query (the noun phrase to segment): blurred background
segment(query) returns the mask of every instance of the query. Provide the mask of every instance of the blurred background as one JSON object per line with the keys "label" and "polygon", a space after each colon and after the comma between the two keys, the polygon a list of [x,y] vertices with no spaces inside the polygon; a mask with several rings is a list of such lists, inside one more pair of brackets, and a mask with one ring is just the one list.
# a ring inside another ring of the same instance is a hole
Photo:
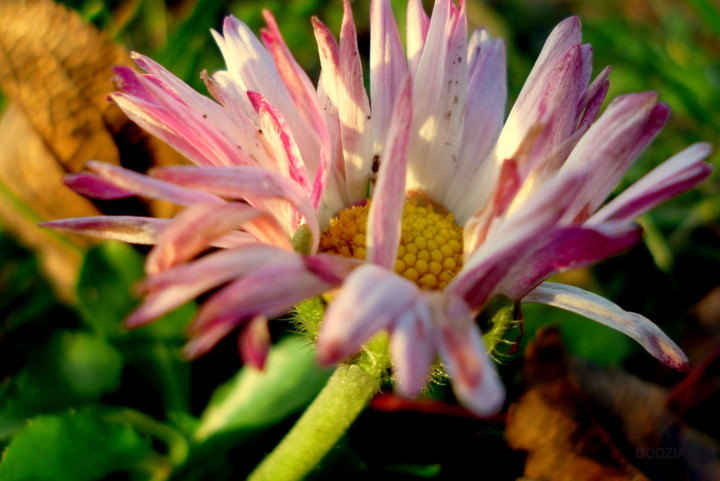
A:
{"label": "blurred background", "polygon": [[[130,62],[128,51],[145,53],[205,94],[199,72],[224,68],[209,31],[221,28],[223,17],[231,12],[257,31],[263,27],[262,8],[273,12],[293,54],[314,80],[320,69],[309,17],[316,15],[337,34],[342,14],[341,1],[299,0],[178,1],[10,0],[0,5],[0,351],[0,444],[5,448],[0,480],[193,480],[242,478],[278,441],[329,376],[314,367],[311,352],[284,321],[273,324],[277,345],[266,377],[242,367],[234,341],[225,341],[209,355],[190,363],[182,359],[183,329],[196,307],[190,305],[145,328],[127,333],[121,321],[137,302],[132,289],[142,275],[144,249],[60,235],[36,227],[43,220],[101,213],[169,214],[169,206],[136,200],[92,203],[62,187],[62,175],[77,171],[90,158],[114,162],[142,171],[153,165],[184,161],[132,125],[104,97],[113,90],[111,66]],[[720,185],[716,172],[706,183],[643,216],[644,242],[626,253],[594,267],[564,274],[561,280],[598,293],[657,322],[689,354],[692,372],[679,374],[661,366],[629,338],[592,322],[557,310],[529,305],[524,311],[524,328],[511,334],[514,342],[498,361],[509,394],[508,409],[493,419],[477,419],[456,406],[447,385],[433,385],[424,399],[413,404],[393,397],[388,390],[381,393],[311,479],[480,479],[489,472],[505,474],[492,479],[640,479],[661,480],[720,479],[720,422],[715,414],[720,386]],[[510,106],[550,31],[564,17],[580,15],[584,41],[594,45],[594,73],[612,64],[609,99],[628,92],[655,90],[672,111],[668,125],[632,168],[619,190],[692,142],[709,141],[717,148],[720,129],[720,5],[714,0],[466,1],[470,28],[484,27],[507,43]],[[369,53],[369,0],[352,1],[362,54]],[[392,0],[402,33],[406,2]]]}

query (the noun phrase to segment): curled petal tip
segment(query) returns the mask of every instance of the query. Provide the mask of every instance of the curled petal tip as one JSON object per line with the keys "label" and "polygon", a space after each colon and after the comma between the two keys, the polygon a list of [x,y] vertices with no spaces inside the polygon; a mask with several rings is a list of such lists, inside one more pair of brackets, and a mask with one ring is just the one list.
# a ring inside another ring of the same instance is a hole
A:
{"label": "curled petal tip", "polygon": [[674,368],[677,370],[681,372],[689,372],[691,367],[689,363],[690,362],[685,362],[680,365]]}
{"label": "curled petal tip", "polygon": [[258,370],[264,369],[270,347],[271,341],[270,335],[267,324],[267,319],[263,316],[255,316],[241,332],[238,337],[238,345],[243,361]]}
{"label": "curled petal tip", "polygon": [[[499,412],[503,407],[506,396],[505,390],[502,384],[498,379],[486,382],[487,385],[482,389],[479,389],[475,395],[471,397],[464,397],[462,400],[463,405],[480,417],[489,417]],[[488,375],[494,375],[494,373],[488,373]]]}
{"label": "curled petal tip", "polygon": [[147,324],[153,320],[148,318],[138,311],[134,312],[124,321],[124,328],[130,330],[136,329],[141,327]]}
{"label": "curled petal tip", "polygon": [[183,347],[182,352],[182,356],[187,360],[192,360],[197,359],[200,355],[200,351],[196,343],[191,340]]}
{"label": "curled petal tip", "polygon": [[660,337],[655,339],[652,343],[653,351],[652,349],[651,354],[664,364],[669,367],[678,371],[685,372],[689,371],[690,367],[689,361],[684,353],[678,346],[668,339],[663,337]]}

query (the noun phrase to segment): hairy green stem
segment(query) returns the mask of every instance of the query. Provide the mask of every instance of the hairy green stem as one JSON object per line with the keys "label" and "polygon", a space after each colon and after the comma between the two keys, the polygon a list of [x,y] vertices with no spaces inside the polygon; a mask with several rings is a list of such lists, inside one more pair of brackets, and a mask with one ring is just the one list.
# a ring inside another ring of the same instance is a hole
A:
{"label": "hairy green stem", "polygon": [[[319,464],[368,404],[379,388],[390,362],[387,335],[381,334],[368,343],[363,354],[353,363],[338,367],[324,388],[282,441],[261,463],[249,477],[247,481],[297,481],[302,479]],[[484,322],[490,327],[484,339],[487,348],[492,353],[505,341],[504,336],[515,322],[515,307],[509,299],[499,297],[491,301],[484,315]],[[316,304],[304,304],[299,312],[300,321],[315,320],[318,324],[324,308]],[[304,330],[312,336],[318,328],[306,322],[303,326]]]}
{"label": "hairy green stem", "polygon": [[247,481],[287,481],[300,480],[311,470],[316,467],[328,451],[332,448],[370,401],[379,388],[383,373],[378,370],[368,372],[357,365],[342,365],[337,368],[325,387],[287,435],[270,455],[266,457],[250,476]]}

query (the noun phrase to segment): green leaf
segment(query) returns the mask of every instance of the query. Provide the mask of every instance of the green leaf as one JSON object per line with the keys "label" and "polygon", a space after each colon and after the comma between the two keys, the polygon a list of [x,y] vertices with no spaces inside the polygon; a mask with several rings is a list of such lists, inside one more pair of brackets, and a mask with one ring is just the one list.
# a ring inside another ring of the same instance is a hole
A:
{"label": "green leaf", "polygon": [[143,276],[143,257],[133,248],[123,243],[106,242],[88,251],[81,270],[77,288],[80,310],[87,325],[96,332],[108,337],[124,356],[128,365],[135,369],[157,387],[168,411],[187,411],[189,407],[189,368],[181,355],[181,347],[184,342],[184,327],[195,314],[195,304],[183,306],[144,327],[129,331],[124,330],[124,320],[140,300],[131,291]]}
{"label": "green leaf", "polygon": [[106,335],[116,335],[121,333],[123,320],[137,302],[137,298],[132,295],[131,288],[143,275],[143,266],[142,257],[128,245],[116,242],[107,242],[99,245],[89,250],[82,264],[77,287],[77,296],[81,313],[87,324],[96,332]]}
{"label": "green leaf", "polygon": [[523,342],[525,346],[534,336],[535,331],[546,324],[554,324],[559,326],[563,334],[563,339],[568,351],[575,355],[602,365],[619,365],[630,355],[634,352],[642,349],[635,341],[620,332],[574,313],[538,304],[525,304],[523,308],[525,331]]}
{"label": "green leaf", "polygon": [[382,467],[382,470],[393,473],[411,475],[418,478],[431,479],[440,476],[442,469],[441,465],[437,464],[426,465],[412,464],[396,464],[392,465],[387,465]]}
{"label": "green leaf", "polygon": [[117,390],[120,386],[123,362],[118,351],[102,337],[83,331],[60,330],[56,332],[46,344],[33,352],[23,369],[8,383],[0,415],[0,437],[7,437],[20,429],[25,419],[40,414],[56,412],[97,400],[104,394]]}
{"label": "green leaf", "polygon": [[60,415],[38,417],[31,420],[26,428],[14,438],[5,452],[0,467],[0,479],[5,481],[93,481],[104,478],[114,473],[135,473],[134,479],[147,479],[148,476],[139,477],[139,467],[153,455],[149,440],[143,437],[127,426],[107,421],[98,410],[87,410],[80,412],[72,412]]}
{"label": "green leaf", "polygon": [[[124,320],[140,300],[132,291],[144,275],[144,263],[143,256],[130,246],[119,242],[105,242],[89,250],[83,262],[77,286],[77,295],[82,316],[89,327],[99,333],[113,337],[125,337],[129,334],[124,329]],[[195,306],[191,304],[181,307],[150,324],[131,333],[154,338],[182,339],[184,327],[194,314]]]}
{"label": "green leaf", "polygon": [[234,377],[216,390],[203,414],[195,438],[201,441],[219,433],[247,428],[257,428],[273,424],[296,412],[309,403],[325,384],[332,371],[318,368],[314,352],[308,345],[306,340],[297,336],[290,336],[285,338],[272,348],[269,354],[265,370],[259,371],[250,367],[245,367]]}
{"label": "green leaf", "polygon": [[65,331],[56,336],[54,345],[52,347],[57,354],[58,362],[56,366],[61,382],[65,383],[79,396],[90,398],[96,397],[104,393],[113,391],[119,386],[122,368],[122,360],[120,354],[103,338],[84,332],[71,332]]}
{"label": "green leaf", "polygon": [[[2,266],[0,270],[0,318],[2,322],[0,326],[0,335],[17,334],[24,328],[32,330],[32,340],[37,338],[36,329],[42,328],[53,315],[64,315],[70,317],[69,313],[60,308],[49,285],[39,272],[37,257],[30,251],[20,245],[0,225],[0,262]],[[4,338],[5,343],[15,346],[19,339]],[[8,353],[6,345],[4,355]]]}

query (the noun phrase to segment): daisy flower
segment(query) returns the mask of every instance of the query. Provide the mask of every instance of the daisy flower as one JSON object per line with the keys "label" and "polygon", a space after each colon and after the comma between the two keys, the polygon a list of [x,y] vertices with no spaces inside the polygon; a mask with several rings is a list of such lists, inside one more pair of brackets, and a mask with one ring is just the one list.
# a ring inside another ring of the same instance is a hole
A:
{"label": "daisy flower", "polygon": [[475,318],[499,295],[516,302],[544,303],[573,311],[627,334],[663,363],[680,370],[688,364],[681,350],[649,319],[575,287],[543,281],[559,272],[590,264],[637,244],[642,233],[633,220],[659,203],[690,188],[709,175],[709,145],[700,143],[680,152],[609,202],[605,202],[630,166],[665,123],[669,109],[650,91],[616,98],[598,115],[608,89],[609,67],[592,78],[592,47],[581,43],[580,21],[571,17],[554,28],[507,118],[504,44],[480,30],[467,34],[465,3],[437,0],[429,17],[418,0],[408,1],[405,49],[387,0],[374,0],[371,5],[370,94],[366,93],[352,12],[346,0],[339,42],[319,20],[312,19],[322,70],[316,87],[294,60],[269,12],[261,43],[243,22],[228,16],[221,34],[213,32],[228,68],[203,77],[213,100],[196,92],[151,59],[134,55],[145,75],[121,66],[116,69],[122,91],[110,96],[131,119],[178,150],[195,165],[154,169],[147,176],[98,162],[88,163],[89,171],[70,176],[67,183],[80,193],[105,199],[136,195],[167,200],[187,207],[172,220],[121,216],[61,220],[45,224],[57,229],[155,245],[148,258],[143,302],[128,320],[130,326],[141,325],[206,292],[213,291],[191,326],[190,355],[203,354],[225,335],[239,328],[242,350],[249,361],[262,365],[268,342],[266,320],[281,315],[302,300],[332,291],[316,343],[321,363],[332,364],[354,355],[379,332],[387,331],[396,389],[404,396],[416,396],[425,386],[432,366],[440,358],[460,402],[479,414],[490,414],[501,407],[505,393],[490,360]]}

